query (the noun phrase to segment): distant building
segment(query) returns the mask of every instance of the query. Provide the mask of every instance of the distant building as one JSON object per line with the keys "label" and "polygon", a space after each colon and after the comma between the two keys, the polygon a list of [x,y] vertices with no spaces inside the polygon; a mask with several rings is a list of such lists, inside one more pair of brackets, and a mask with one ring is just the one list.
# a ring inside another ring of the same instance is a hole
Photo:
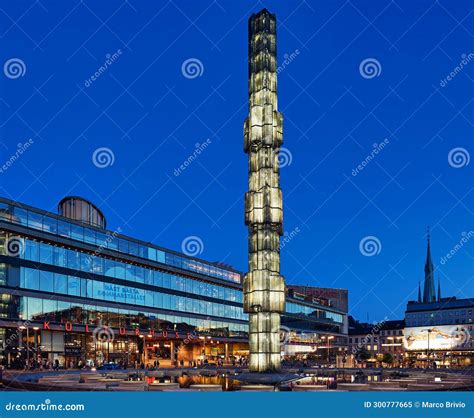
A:
{"label": "distant building", "polygon": [[418,300],[408,302],[405,314],[405,320],[406,326],[404,334],[404,342],[405,355],[411,365],[437,367],[460,366],[470,365],[474,363],[474,298],[458,299],[454,297],[442,297],[440,281],[438,281],[438,295],[435,294],[434,277],[434,271],[431,254],[430,238],[428,234],[427,255],[425,265],[425,276],[423,293],[419,286],[418,293]]}
{"label": "distant building", "polygon": [[[348,345],[348,354],[353,354],[360,364],[364,362],[370,363],[376,366],[380,365],[384,359],[384,354],[390,354],[391,361],[390,365],[397,366],[402,364],[403,358],[403,336],[405,324],[404,320],[384,320],[378,323],[373,324],[367,323],[360,323],[349,316]],[[364,352],[366,358],[360,353]]]}
{"label": "distant building", "polygon": [[295,295],[300,298],[304,298],[306,300],[311,300],[317,303],[343,311],[348,313],[348,290],[346,289],[327,288],[319,287],[296,285],[286,285],[287,289],[289,293]]}

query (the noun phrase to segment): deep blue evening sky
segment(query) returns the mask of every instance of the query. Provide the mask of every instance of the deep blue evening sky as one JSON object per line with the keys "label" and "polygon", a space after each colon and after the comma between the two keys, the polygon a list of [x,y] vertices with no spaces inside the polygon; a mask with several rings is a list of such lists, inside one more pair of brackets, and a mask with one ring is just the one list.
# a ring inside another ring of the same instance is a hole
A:
{"label": "deep blue evening sky", "polygon": [[[401,319],[407,300],[416,298],[417,282],[423,278],[426,225],[431,225],[436,278],[441,277],[443,296],[472,297],[474,239],[468,240],[446,264],[439,261],[473,228],[473,160],[473,108],[474,51],[472,40],[474,18],[471,1],[261,1],[61,1],[3,1],[0,8],[1,64],[16,57],[25,63],[25,74],[0,73],[0,153],[2,165],[16,152],[18,143],[35,141],[0,177],[0,195],[51,211],[63,195],[81,195],[95,202],[105,212],[110,229],[121,227],[126,234],[178,251],[187,236],[198,236],[205,243],[200,257],[210,261],[221,260],[245,271],[247,259],[247,232],[243,222],[243,195],[247,187],[247,155],[243,153],[243,124],[247,111],[247,18],[264,6],[277,15],[279,65],[285,54],[293,54],[279,74],[279,109],[284,115],[284,147],[289,150],[291,163],[281,169],[286,231],[295,236],[282,248],[282,271],[288,282],[349,289],[350,313],[362,320]],[[114,164],[102,169],[94,165],[92,155],[100,146],[112,149]],[[358,248],[362,238],[374,235],[381,244],[379,255],[364,256]],[[190,58],[202,61],[203,73],[194,79],[183,76],[182,63]],[[208,138],[208,146],[182,173],[173,173]],[[359,70],[360,62],[369,58],[380,64],[374,77]],[[352,171],[386,139],[385,147],[358,173]],[[94,82],[84,83],[116,52],[117,58]],[[451,80],[443,80],[453,71],[457,72]]]}

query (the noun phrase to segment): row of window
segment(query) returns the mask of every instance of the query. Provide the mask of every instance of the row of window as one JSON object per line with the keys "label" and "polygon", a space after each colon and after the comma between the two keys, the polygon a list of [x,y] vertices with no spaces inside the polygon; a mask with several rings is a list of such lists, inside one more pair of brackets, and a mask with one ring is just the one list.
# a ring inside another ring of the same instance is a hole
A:
{"label": "row of window", "polygon": [[164,309],[232,319],[247,320],[249,315],[244,314],[242,307],[232,306],[179,296],[125,286],[50,272],[36,269],[20,267],[20,287],[26,289],[37,290],[73,296],[77,296],[125,304],[132,304]]}
{"label": "row of window", "polygon": [[72,303],[62,301],[29,297],[21,297],[19,305],[19,317],[24,320],[35,321],[48,321],[62,323],[69,321],[75,324],[91,324],[130,329],[136,328],[147,329],[184,331],[196,330],[203,333],[208,332],[214,334],[231,335],[245,335],[248,331],[248,325],[221,321],[204,320],[184,316],[156,314],[144,311],[114,308],[86,304]]}
{"label": "row of window", "polygon": [[443,318],[457,316],[461,316],[470,317],[474,314],[472,309],[463,309],[461,310],[445,310],[433,312],[417,313],[411,313],[406,315],[406,319],[425,318]]}
{"label": "row of window", "polygon": [[66,220],[61,220],[35,212],[1,202],[0,203],[0,219],[57,235],[128,254],[150,260],[197,272],[206,275],[222,279],[239,283],[241,282],[240,274],[220,268],[210,264],[200,262],[184,257],[170,253],[148,246],[139,244],[123,238],[118,238],[114,232],[103,232],[90,228],[75,224]]}
{"label": "row of window", "polygon": [[[395,337],[391,339],[385,338],[380,338],[380,342],[379,340],[378,337],[374,337],[374,336],[371,337],[367,335],[368,336],[362,337],[361,336],[360,341],[362,344],[369,343],[378,343],[379,341],[381,344],[390,343],[394,343],[403,341],[403,337]],[[354,337],[356,338],[348,338],[349,345],[350,344],[355,343],[355,344],[359,343],[359,337]]]}
{"label": "row of window", "polygon": [[421,321],[413,320],[406,320],[406,327],[427,326],[443,325],[462,324],[469,324],[473,323],[473,318],[463,319],[455,318],[457,319],[447,318],[437,319],[419,320]]}
{"label": "row of window", "polygon": [[336,322],[343,323],[343,316],[340,314],[320,309],[316,309],[303,305],[287,302],[286,305],[286,312],[298,315],[315,316],[322,319],[328,319]]}
{"label": "row of window", "polygon": [[[28,260],[77,270],[129,281],[147,284],[224,300],[242,303],[243,294],[240,290],[230,288],[170,274],[165,272],[149,269],[134,265],[85,253],[24,238],[21,238],[20,249],[17,253],[19,257]],[[3,248],[3,252],[8,255],[8,243]],[[10,234],[7,241],[12,239]]]}

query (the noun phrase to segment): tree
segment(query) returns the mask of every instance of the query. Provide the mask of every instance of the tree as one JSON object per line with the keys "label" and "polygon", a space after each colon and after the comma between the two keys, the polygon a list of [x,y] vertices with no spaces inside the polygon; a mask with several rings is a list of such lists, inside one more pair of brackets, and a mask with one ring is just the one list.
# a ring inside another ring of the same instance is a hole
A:
{"label": "tree", "polygon": [[358,361],[365,361],[369,359],[370,359],[371,356],[367,349],[364,347],[359,347],[356,352],[355,356]]}
{"label": "tree", "polygon": [[391,353],[384,353],[383,355],[382,362],[388,365],[391,365],[393,362],[393,357]]}

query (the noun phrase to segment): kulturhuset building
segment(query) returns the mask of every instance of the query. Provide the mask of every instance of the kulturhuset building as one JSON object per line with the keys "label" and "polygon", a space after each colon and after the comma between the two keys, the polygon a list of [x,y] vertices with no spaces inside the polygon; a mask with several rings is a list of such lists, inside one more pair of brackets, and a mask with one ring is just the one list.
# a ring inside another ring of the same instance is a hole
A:
{"label": "kulturhuset building", "polygon": [[[107,229],[105,217],[96,206],[81,197],[67,197],[60,202],[58,215],[0,197],[0,358],[3,364],[19,367],[27,361],[50,362],[65,366],[82,364],[99,365],[105,362],[118,362],[130,366],[136,363],[152,364],[158,359],[163,366],[166,362],[213,361],[219,358],[225,361],[247,357],[249,352],[249,335],[248,314],[243,311],[242,273],[226,265],[209,262],[138,240]],[[287,294],[281,321],[284,332],[282,354],[293,355],[317,351],[326,337],[331,337],[331,351],[338,352],[345,345],[347,333],[347,311],[325,300],[292,294]]]}

